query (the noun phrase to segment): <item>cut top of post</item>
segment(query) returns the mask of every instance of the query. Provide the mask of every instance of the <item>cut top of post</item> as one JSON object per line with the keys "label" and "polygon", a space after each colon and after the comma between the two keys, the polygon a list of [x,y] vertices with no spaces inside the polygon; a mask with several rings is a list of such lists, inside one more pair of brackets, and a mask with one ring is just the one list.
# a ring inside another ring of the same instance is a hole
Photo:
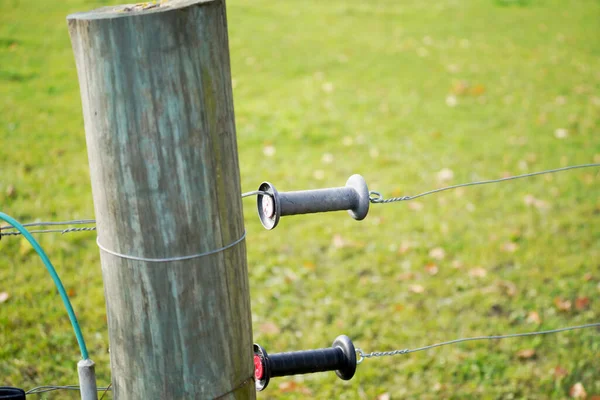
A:
{"label": "cut top of post", "polygon": [[109,19],[135,16],[152,14],[180,9],[193,5],[201,5],[204,3],[210,3],[216,0],[169,0],[167,1],[156,1],[103,7],[95,10],[84,12],[74,13],[67,16],[67,20],[75,19],[80,20]]}

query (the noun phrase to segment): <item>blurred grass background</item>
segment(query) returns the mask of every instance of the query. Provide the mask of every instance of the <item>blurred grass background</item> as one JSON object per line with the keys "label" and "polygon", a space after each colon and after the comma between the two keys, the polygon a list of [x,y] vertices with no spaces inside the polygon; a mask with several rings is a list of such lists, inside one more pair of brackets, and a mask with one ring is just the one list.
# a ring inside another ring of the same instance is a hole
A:
{"label": "blurred grass background", "polygon": [[[253,190],[266,179],[282,191],[339,186],[353,173],[362,173],[371,188],[387,196],[410,195],[441,186],[600,160],[600,2],[593,0],[378,1],[373,3],[354,0],[306,1],[227,0],[237,127],[243,191]],[[265,231],[257,220],[254,199],[244,199],[255,340],[271,352],[326,347],[339,334],[347,334],[365,351],[411,348],[460,337],[555,328],[600,321],[600,169],[586,169],[491,186],[468,188],[394,205],[373,205],[367,219],[358,223],[343,213],[283,218],[275,231]],[[0,0],[0,209],[22,221],[93,218],[93,212],[78,83],[65,20],[65,15],[119,2],[94,0],[38,1]],[[364,361],[352,382],[342,382],[331,373],[276,379],[258,398],[378,399],[419,398],[569,398],[587,391],[588,398],[600,395],[600,338],[598,329],[542,337],[462,344],[411,355]],[[5,236],[0,243],[0,382],[26,388],[47,384],[76,384],[77,346],[58,295],[42,264],[24,240]],[[38,236],[69,291],[98,371],[99,386],[110,382],[107,327],[98,252],[93,233]],[[37,398],[77,398],[77,394],[54,393]]]}

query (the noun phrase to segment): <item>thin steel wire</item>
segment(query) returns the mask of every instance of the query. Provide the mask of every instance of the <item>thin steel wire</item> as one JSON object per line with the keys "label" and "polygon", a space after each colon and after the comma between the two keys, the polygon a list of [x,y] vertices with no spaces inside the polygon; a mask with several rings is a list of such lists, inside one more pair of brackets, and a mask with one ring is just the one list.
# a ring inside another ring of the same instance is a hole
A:
{"label": "thin steel wire", "polygon": [[[523,337],[550,334],[596,327],[600,327],[600,323],[592,323],[581,325],[543,331],[530,332],[500,335],[482,336],[467,338],[462,338],[413,349],[405,349],[382,352],[374,352],[366,353],[360,348],[355,349],[358,356],[357,364],[360,364],[367,358],[390,356],[413,353],[438,347],[470,341],[483,340],[494,340]],[[47,385],[33,388],[26,392],[26,394],[35,394],[58,390],[80,390],[80,387],[76,385],[64,386]],[[97,390],[106,392],[111,390],[112,384],[106,387],[98,387]],[[245,380],[240,386],[242,386],[249,380]]]}
{"label": "thin steel wire", "polygon": [[106,394],[110,389],[111,391],[112,381],[106,388],[103,393],[100,399],[101,400],[103,400]]}
{"label": "thin steel wire", "polygon": [[[92,219],[87,219],[85,220],[59,221],[57,222],[37,222],[22,224],[25,227],[48,226],[74,225],[83,224],[91,224],[97,222]],[[9,225],[4,226],[0,226],[0,230],[13,229],[15,228]],[[51,232],[62,232],[62,230],[51,230]],[[11,233],[3,233],[3,235],[8,235]],[[31,233],[36,231],[29,231]],[[43,233],[41,232],[38,231],[38,233]]]}
{"label": "thin steel wire", "polygon": [[[30,233],[60,233],[62,234],[74,232],[95,231],[97,227],[87,227],[83,228],[76,228],[58,229],[38,230],[34,230],[28,232]],[[16,236],[21,235],[21,232],[16,231],[14,232],[0,232],[0,238],[3,236]]]}
{"label": "thin steel wire", "polygon": [[270,195],[270,193],[264,191],[256,190],[258,191],[253,191],[244,193],[240,196],[243,198],[255,195]]}
{"label": "thin steel wire", "polygon": [[[86,219],[84,220],[61,221],[53,222],[36,222],[24,224],[22,225],[26,227],[47,226],[63,226],[67,225],[90,224],[96,223],[96,220],[92,219]],[[79,228],[57,229],[35,230],[29,232],[32,233],[41,234],[50,233],[60,233],[62,234],[74,232],[95,231],[97,227],[88,227],[86,228]],[[22,234],[19,232],[2,232],[3,230],[14,229],[12,226],[0,226],[0,239],[4,236],[17,236]],[[241,197],[243,198],[258,195],[269,195],[269,193],[264,191],[252,191],[250,192],[242,193]]]}
{"label": "thin steel wire", "polygon": [[[366,358],[381,357],[413,353],[427,350],[438,347],[470,341],[485,340],[496,340],[521,337],[543,335],[590,328],[596,327],[600,327],[600,323],[587,324],[550,330],[530,332],[501,335],[482,336],[467,338],[462,338],[413,349],[405,349],[382,352],[374,352],[366,353],[360,348],[355,349],[358,356],[357,364],[361,364]],[[47,385],[33,388],[26,392],[28,394],[35,394],[58,390],[80,390],[80,387],[76,385],[64,386]],[[97,390],[105,392],[111,390],[111,385],[104,387],[98,387]],[[247,383],[246,379],[242,384]]]}
{"label": "thin steel wire", "polygon": [[[39,394],[59,390],[80,390],[80,386],[76,385],[61,386],[47,385],[33,388],[26,392],[27,395],[34,394]],[[244,386],[249,382],[254,380],[254,376],[251,376],[236,386],[231,390],[225,393],[214,398],[214,400],[221,399],[234,392]],[[112,383],[105,387],[98,387],[97,390],[99,392],[103,392],[100,400],[102,400],[105,396],[108,391],[112,391]]]}
{"label": "thin steel wire", "polygon": [[[51,385],[44,385],[46,386],[41,386],[33,388],[26,392],[27,395],[32,394],[37,394],[42,393],[59,390],[80,390],[80,386],[76,385],[61,386]],[[110,385],[106,387],[98,387],[97,390],[98,392],[111,390]]]}
{"label": "thin steel wire", "polygon": [[86,219],[82,220],[63,221],[55,222],[37,222],[24,224],[22,225],[26,227],[39,226],[52,226],[69,225],[88,224],[95,223],[95,220],[91,219]]}
{"label": "thin steel wire", "polygon": [[192,259],[199,258],[214,254],[219,253],[228,249],[238,244],[244,240],[246,236],[246,232],[245,229],[241,237],[230,243],[225,246],[212,250],[201,253],[191,255],[174,257],[168,258],[148,258],[135,256],[131,255],[121,254],[106,248],[100,243],[98,237],[96,242],[98,247],[103,251],[107,253],[120,258],[138,261],[157,263],[164,263],[180,261],[184,261]]}
{"label": "thin steel wire", "polygon": [[[374,191],[369,192],[369,199],[371,203],[378,203],[380,204],[411,200],[433,194],[453,189],[464,187],[496,183],[541,175],[582,168],[600,167],[600,163],[592,163],[586,164],[576,165],[553,169],[513,176],[504,178],[466,183],[436,189],[411,196],[404,196],[385,199],[380,192]],[[91,218],[84,220],[80,220],[53,222],[36,222],[23,225],[28,227],[35,226],[53,226],[83,224],[91,224],[97,222]],[[95,227],[91,228],[72,228],[63,230],[55,229],[31,231],[31,233],[63,233],[89,231],[95,230]],[[12,226],[0,226],[0,240],[2,236],[16,236],[21,234],[18,232],[3,232],[1,230],[12,229]],[[240,194],[242,198],[257,195],[270,195],[268,192],[256,190]]]}
{"label": "thin steel wire", "polygon": [[502,335],[482,336],[467,338],[462,338],[435,344],[413,349],[402,349],[390,351],[365,353],[362,349],[358,348],[357,347],[356,352],[359,357],[357,364],[363,362],[365,358],[380,357],[390,356],[413,353],[439,347],[468,341],[487,340],[505,339],[510,338],[532,336],[550,334],[581,329],[596,327],[600,327],[600,323],[592,323],[590,324],[580,325],[550,330]]}
{"label": "thin steel wire", "polygon": [[545,174],[555,173],[574,169],[596,167],[600,167],[600,163],[593,163],[589,164],[583,164],[548,170],[530,173],[497,179],[472,182],[450,186],[432,190],[411,196],[393,197],[394,198],[385,199],[381,193],[376,191],[369,191],[371,203],[387,203],[412,200],[421,197],[449,190],[463,187],[496,183],[535,176]]}
{"label": "thin steel wire", "polygon": [[230,390],[225,393],[224,393],[213,398],[213,400],[220,400],[227,397],[231,394],[235,392],[246,385],[250,382],[254,382],[255,377],[253,373],[252,375]]}

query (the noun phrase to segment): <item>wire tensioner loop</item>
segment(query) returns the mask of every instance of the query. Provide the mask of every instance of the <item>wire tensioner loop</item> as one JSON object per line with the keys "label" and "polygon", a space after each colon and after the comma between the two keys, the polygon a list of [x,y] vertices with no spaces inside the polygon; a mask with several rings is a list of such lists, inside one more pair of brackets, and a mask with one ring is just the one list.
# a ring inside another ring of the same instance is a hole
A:
{"label": "wire tensioner loop", "polygon": [[263,391],[268,385],[271,377],[286,376],[328,371],[335,371],[338,377],[344,380],[350,380],[355,374],[357,363],[355,347],[350,339],[344,335],[340,335],[335,340],[331,348],[301,351],[267,354],[266,350],[257,344],[254,345],[255,386],[257,391]]}
{"label": "wire tensioner loop", "polygon": [[258,212],[262,225],[269,230],[275,228],[282,216],[314,213],[345,210],[356,220],[361,220],[365,218],[368,212],[370,203],[368,187],[363,177],[355,174],[348,179],[345,187],[285,192],[278,192],[270,182],[264,182],[260,185],[258,191],[266,193],[257,195],[257,204]]}

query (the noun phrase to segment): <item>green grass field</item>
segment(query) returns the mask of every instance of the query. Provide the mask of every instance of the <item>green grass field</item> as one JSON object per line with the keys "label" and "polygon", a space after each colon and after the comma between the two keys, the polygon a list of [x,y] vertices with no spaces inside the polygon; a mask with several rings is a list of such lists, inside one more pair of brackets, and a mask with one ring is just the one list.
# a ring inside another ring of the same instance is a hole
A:
{"label": "green grass field", "polygon": [[[227,0],[237,127],[243,191],[254,190],[266,179],[282,191],[341,186],[353,172],[364,175],[370,188],[388,196],[409,195],[447,185],[600,160],[600,4],[597,0],[361,1],[356,0],[304,1]],[[372,206],[368,218],[358,223],[343,213],[283,218],[275,231],[265,231],[258,221],[254,199],[244,199],[255,341],[271,352],[327,347],[338,334],[347,334],[365,351],[412,348],[460,337],[550,329],[600,321],[600,167],[448,192],[408,202]],[[119,2],[94,0],[36,1],[0,0],[0,210],[22,221],[94,218],[78,84],[65,18],[67,14]],[[365,360],[353,380],[344,383],[331,373],[275,379],[259,398],[379,399],[421,398],[560,399],[577,396],[577,388],[600,397],[600,330],[594,329],[542,337],[466,343],[393,358]],[[76,364],[79,354],[72,330],[50,277],[29,244],[17,237],[4,237],[0,243],[0,384],[27,388],[48,384],[77,384]],[[70,294],[97,369],[99,386],[110,382],[107,326],[98,251],[93,232],[39,236]],[[37,396],[41,399],[77,398],[76,392]]]}

